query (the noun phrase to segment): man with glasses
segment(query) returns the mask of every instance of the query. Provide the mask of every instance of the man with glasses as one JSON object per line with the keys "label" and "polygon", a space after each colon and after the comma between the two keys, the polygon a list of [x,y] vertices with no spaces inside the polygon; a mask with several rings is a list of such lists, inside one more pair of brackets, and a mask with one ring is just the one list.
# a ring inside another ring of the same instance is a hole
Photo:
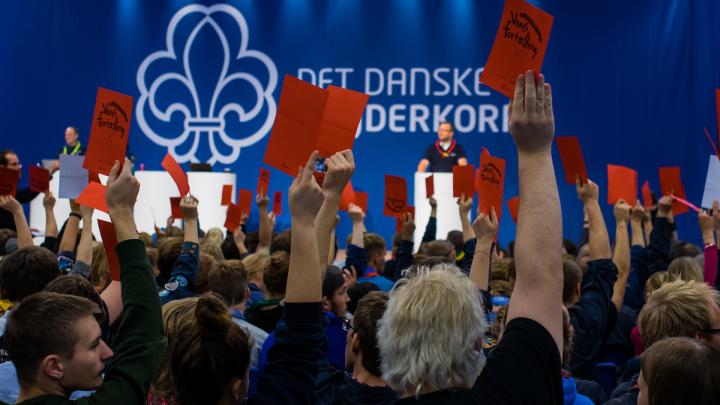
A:
{"label": "man with glasses", "polygon": [[438,128],[438,138],[436,142],[428,147],[425,154],[419,164],[417,170],[419,172],[424,172],[428,171],[435,172],[452,172],[453,165],[459,165],[463,166],[468,164],[466,154],[462,146],[457,143],[453,138],[454,134],[454,128],[453,124],[447,121],[442,121]]}
{"label": "man with glasses", "polygon": [[[22,166],[17,155],[14,151],[7,149],[3,150],[0,150],[0,167],[19,171],[22,176]],[[12,213],[4,209],[0,208],[0,229],[10,229],[16,232],[16,229]],[[21,204],[25,204],[33,200],[39,193],[34,192],[27,188],[17,189],[15,199]]]}

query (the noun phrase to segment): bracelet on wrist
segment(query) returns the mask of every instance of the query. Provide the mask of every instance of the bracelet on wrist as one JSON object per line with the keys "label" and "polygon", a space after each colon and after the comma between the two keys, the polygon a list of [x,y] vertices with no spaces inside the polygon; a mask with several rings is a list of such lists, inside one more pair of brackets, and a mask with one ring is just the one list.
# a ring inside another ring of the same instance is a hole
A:
{"label": "bracelet on wrist", "polygon": [[82,217],[79,213],[75,212],[72,212],[68,215],[71,217],[75,217],[79,219],[82,219]]}

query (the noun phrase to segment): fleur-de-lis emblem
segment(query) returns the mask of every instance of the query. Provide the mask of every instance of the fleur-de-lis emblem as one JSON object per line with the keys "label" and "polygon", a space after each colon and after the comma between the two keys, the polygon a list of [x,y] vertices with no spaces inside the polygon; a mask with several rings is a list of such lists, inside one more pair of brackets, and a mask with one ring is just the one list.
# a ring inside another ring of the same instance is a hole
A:
{"label": "fleur-de-lis emblem", "polygon": [[[166,34],[166,49],[154,52],[144,59],[137,70],[137,83],[140,93],[136,108],[137,121],[144,134],[155,143],[166,147],[178,162],[199,162],[230,164],[236,161],[242,147],[253,145],[270,132],[277,108],[272,94],[277,86],[277,70],[272,60],[262,52],[248,49],[249,34],[246,21],[238,9],[226,4],[217,4],[209,7],[192,3],[180,9],[169,23]],[[207,147],[201,147],[206,136]]]}

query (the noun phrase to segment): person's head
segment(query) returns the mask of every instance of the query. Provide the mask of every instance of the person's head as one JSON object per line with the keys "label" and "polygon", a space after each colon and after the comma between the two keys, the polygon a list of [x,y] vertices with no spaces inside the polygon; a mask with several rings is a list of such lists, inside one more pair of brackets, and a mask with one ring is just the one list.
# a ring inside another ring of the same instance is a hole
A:
{"label": "person's head", "polygon": [[376,284],[368,282],[359,282],[347,290],[347,293],[350,299],[347,305],[347,311],[353,314],[355,313],[359,300],[372,291],[381,291],[379,287]]}
{"label": "person's head", "polygon": [[0,150],[0,167],[20,171],[21,165],[17,154],[13,151],[8,149],[3,149],[5,150]]}
{"label": "person's head", "polygon": [[157,263],[160,274],[158,278],[158,283],[161,285],[165,284],[169,279],[175,263],[182,252],[183,239],[179,237],[165,237],[158,243],[158,259]]}
{"label": "person's head", "polygon": [[330,312],[340,318],[344,317],[347,310],[347,305],[350,299],[347,293],[347,286],[345,280],[343,271],[339,268],[332,265],[328,265],[322,287],[322,305],[323,311]]}
{"label": "person's head", "polygon": [[175,393],[175,385],[173,381],[171,358],[176,349],[178,338],[181,334],[189,330],[193,319],[196,305],[199,297],[188,298],[171,301],[162,306],[163,327],[167,341],[167,348],[162,361],[152,385],[152,391],[157,394],[165,395]]}
{"label": "person's head", "polygon": [[65,141],[67,145],[71,145],[74,146],[78,140],[79,136],[79,132],[77,128],[72,126],[70,126],[65,129]]}
{"label": "person's head", "polygon": [[374,291],[369,293],[358,302],[357,308],[351,321],[351,328],[348,332],[345,353],[345,365],[346,369],[352,370],[356,365],[360,365],[371,374],[375,376],[381,376],[381,357],[378,347],[377,336],[378,324],[384,313],[388,302],[388,297],[385,293],[378,291]]}
{"label": "person's head", "polygon": [[563,259],[563,274],[564,278],[563,293],[563,304],[570,307],[579,301],[580,297],[580,286],[582,281],[583,275],[582,271],[577,263],[571,260]]}
{"label": "person's head", "polygon": [[591,260],[589,248],[589,244],[584,244],[578,249],[576,257],[576,262],[580,267],[584,275],[588,268],[588,264]]}
{"label": "person's head", "polygon": [[450,265],[442,265],[429,269],[419,269],[414,276],[400,280],[392,291],[377,334],[382,361],[383,377],[390,387],[399,392],[401,396],[410,396],[420,391],[427,392],[449,388],[470,387],[483,369],[485,361],[481,346],[487,327],[487,321],[476,287],[457,267]]}
{"label": "person's head", "polygon": [[366,258],[367,264],[380,274],[383,270],[385,265],[386,246],[385,240],[380,235],[373,233],[366,233],[363,237],[363,241],[366,252]]}
{"label": "person's head", "polygon": [[645,351],[642,360],[640,377],[638,381],[638,405],[673,405],[696,404],[720,404],[720,370],[717,366],[720,362],[720,349],[697,340],[685,337],[672,337],[661,340]]}
{"label": "person's head", "polygon": [[251,231],[246,234],[245,245],[248,251],[248,252],[252,253],[256,252],[259,244],[259,232],[257,231]]}
{"label": "person's head", "polygon": [[438,129],[438,140],[441,142],[448,142],[452,141],[454,133],[454,125],[448,121],[444,121],[439,124]]}
{"label": "person's head", "polygon": [[21,387],[25,389],[36,388],[45,392],[61,389],[69,396],[74,390],[92,390],[100,386],[104,380],[102,374],[106,362],[114,354],[101,338],[101,329],[95,317],[101,312],[97,304],[85,298],[71,295],[48,292],[40,292],[27,297],[10,313],[4,336],[7,351],[15,366]]}
{"label": "person's head", "polygon": [[248,274],[241,260],[225,260],[216,263],[212,266],[207,275],[207,289],[220,297],[229,308],[242,303],[249,297],[249,291],[247,287],[248,279]]}
{"label": "person's head", "polygon": [[571,240],[567,239],[563,239],[563,254],[568,254],[574,256],[577,254],[577,247]]}
{"label": "person's head", "polygon": [[278,252],[271,254],[269,264],[263,275],[263,281],[268,298],[283,298],[285,295],[287,281],[289,268],[289,255],[282,251],[278,251]]}
{"label": "person's head", "polygon": [[2,297],[12,302],[19,302],[30,295],[43,290],[47,285],[59,275],[59,271],[56,257],[47,249],[33,246],[20,249],[4,257],[0,264],[0,288]]}
{"label": "person's head", "polygon": [[223,240],[225,239],[223,231],[220,228],[214,227],[208,230],[205,235],[205,239],[208,243],[218,246],[216,247],[221,247]]}
{"label": "person's head", "polygon": [[703,253],[701,249],[697,246],[691,243],[684,241],[676,241],[671,247],[670,256],[670,260],[672,261],[680,257],[691,257],[691,258]]}
{"label": "person's head", "polygon": [[206,241],[201,242],[199,246],[201,252],[210,255],[216,261],[221,261],[225,259],[222,250],[219,245],[215,245],[212,241],[204,240]]}
{"label": "person's head", "polygon": [[248,372],[250,361],[250,339],[246,332],[227,316],[228,310],[221,300],[211,294],[202,296],[198,300],[188,328],[178,335],[174,350],[171,354],[173,378],[176,388],[178,403],[183,405],[198,404],[210,405],[221,403],[238,403],[244,399],[247,392],[248,382]]}
{"label": "person's head", "polygon": [[99,241],[93,242],[92,256],[91,271],[89,277],[90,282],[98,289],[103,290],[110,283],[109,264],[103,244]]}
{"label": "person's head", "polygon": [[647,280],[644,287],[645,298],[647,301],[647,297],[663,285],[671,280],[669,275],[667,271],[659,271],[650,276]]}
{"label": "person's head", "polygon": [[282,251],[288,254],[290,253],[291,242],[291,231],[288,229],[274,236],[271,242],[269,249],[271,254],[273,253]]}
{"label": "person's head", "polygon": [[183,236],[183,230],[180,228],[176,226],[168,226],[165,230],[164,238],[182,238]]}
{"label": "person's head", "polygon": [[425,246],[423,252],[426,256],[433,257],[442,257],[447,258],[449,263],[454,263],[456,258],[456,252],[454,247],[452,243],[446,240],[437,240],[429,242]]}
{"label": "person's head", "polygon": [[138,234],[140,241],[141,239],[147,248],[154,246],[153,245],[152,237],[149,233],[145,232],[141,232]]}
{"label": "person's head", "polygon": [[158,249],[153,247],[146,247],[146,252],[152,268],[153,274],[153,275],[156,279],[160,274],[159,269],[157,265],[158,255]]}
{"label": "person's head", "polygon": [[513,260],[508,258],[505,258],[497,260],[493,260],[490,265],[492,280],[509,280],[509,268]]}
{"label": "person's head", "polygon": [[208,275],[210,270],[215,264],[217,262],[214,257],[204,252],[200,252],[199,259],[199,267],[196,276],[195,284],[195,288],[198,293],[203,293],[209,291],[207,283],[208,283]]}
{"label": "person's head", "polygon": [[17,235],[16,232],[10,229],[2,228],[4,229],[0,229],[0,257],[6,255],[4,254],[8,254],[4,251],[4,247],[7,241],[12,238],[16,238]]}
{"label": "person's head", "polygon": [[640,313],[637,322],[644,345],[648,348],[665,337],[688,337],[704,340],[720,348],[720,334],[712,330],[720,330],[720,292],[711,288],[707,284],[689,281],[676,280],[665,284],[652,293]]}
{"label": "person's head", "polygon": [[252,254],[247,256],[242,260],[243,264],[248,272],[248,279],[259,287],[263,289],[263,273],[268,268],[270,261],[270,255],[267,249],[262,249]]}
{"label": "person's head", "polygon": [[452,244],[456,252],[462,252],[465,244],[464,239],[463,232],[458,230],[453,230],[448,232],[446,240]]}
{"label": "person's head", "polygon": [[52,292],[60,294],[67,294],[81,297],[89,299],[98,306],[100,313],[95,317],[101,328],[102,335],[106,342],[110,340],[110,321],[106,306],[103,302],[94,285],[87,279],[81,276],[69,275],[57,277],[46,286],[43,291],[48,292]]}
{"label": "person's head", "polygon": [[683,256],[673,260],[668,267],[667,272],[671,280],[695,281],[700,282],[704,282],[704,272],[702,267],[693,257]]}

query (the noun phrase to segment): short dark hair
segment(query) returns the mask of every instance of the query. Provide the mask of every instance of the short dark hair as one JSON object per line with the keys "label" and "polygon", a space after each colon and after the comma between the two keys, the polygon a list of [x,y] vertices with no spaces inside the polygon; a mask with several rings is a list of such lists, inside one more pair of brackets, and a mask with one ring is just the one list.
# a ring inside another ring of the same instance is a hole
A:
{"label": "short dark hair", "polygon": [[9,154],[16,154],[13,150],[7,149],[4,149],[0,150],[0,166],[7,166],[9,162],[7,158],[8,153]]}
{"label": "short dark hair", "polygon": [[175,263],[182,252],[183,239],[179,237],[164,237],[158,245],[158,256],[157,263],[160,274],[158,277],[159,282],[163,284],[169,280]]}
{"label": "short dark hair", "polygon": [[287,281],[289,268],[289,255],[282,251],[274,252],[270,257],[270,262],[268,267],[263,274],[263,282],[268,293],[271,293],[275,295],[285,295]]}
{"label": "short dark hair", "polygon": [[359,344],[362,355],[362,366],[372,374],[376,376],[381,376],[382,374],[380,367],[381,363],[381,358],[376,337],[378,328],[378,323],[385,311],[389,297],[385,293],[378,291],[373,291],[366,294],[358,303],[357,308],[353,316],[353,329],[359,338]]}
{"label": "short dark hair", "polygon": [[48,292],[41,292],[31,295],[24,299],[10,314],[4,334],[4,339],[7,351],[15,366],[21,386],[27,386],[34,383],[36,374],[42,359],[51,354],[57,354],[72,360],[75,345],[78,339],[75,329],[75,325],[78,320],[86,316],[92,316],[100,311],[96,304],[85,298],[71,295]]}
{"label": "short dark hair", "polygon": [[0,230],[0,256],[6,255],[5,254],[5,245],[8,239],[15,238],[17,237],[16,231],[10,229],[4,228]]}
{"label": "short dark hair", "polygon": [[564,277],[563,294],[563,303],[568,304],[577,298],[576,295],[576,286],[582,281],[583,275],[582,271],[579,265],[574,261],[566,259],[563,259],[563,273]]}
{"label": "short dark hair", "polygon": [[454,124],[446,120],[444,120],[440,122],[439,126],[446,125],[450,125],[452,131],[454,132],[455,130]]}
{"label": "short dark hair", "polygon": [[43,291],[48,292],[53,292],[61,294],[65,294],[87,298],[92,301],[100,307],[102,307],[102,301],[99,295],[90,281],[84,277],[73,275],[67,275],[65,276],[57,277],[46,286]]}
{"label": "short dark hair", "polygon": [[380,251],[384,254],[386,250],[386,244],[384,239],[379,235],[375,233],[365,233],[363,236],[364,249],[365,247],[367,257],[379,251]]}
{"label": "short dark hair", "polygon": [[376,284],[368,282],[359,282],[347,290],[348,295],[350,299],[347,305],[348,312],[353,313],[356,311],[357,305],[360,299],[361,299],[371,291],[380,291],[380,288]]}
{"label": "short dark hair", "polygon": [[465,244],[463,232],[458,230],[453,230],[447,233],[447,239],[455,248],[456,252],[462,252]]}
{"label": "short dark hair", "polygon": [[577,247],[571,240],[567,239],[563,239],[563,246],[567,254],[574,256],[578,255],[577,254],[578,249]]}
{"label": "short dark hair", "polygon": [[[454,247],[452,243],[446,240],[436,240],[430,242],[426,244],[424,248],[423,253],[428,256],[449,257],[451,252]],[[452,259],[455,260],[454,256]]]}
{"label": "short dark hair", "polygon": [[286,230],[276,235],[273,238],[269,249],[271,254],[277,252],[281,251],[285,252],[289,254],[291,249],[291,230]]}
{"label": "short dark hair", "polygon": [[222,298],[225,304],[230,307],[242,302],[244,297],[244,293],[247,287],[248,281],[248,273],[241,260],[233,259],[235,260],[225,260],[217,262],[212,266],[207,275],[207,287],[208,291],[215,293]]}
{"label": "short dark hair", "polygon": [[33,246],[20,249],[6,256],[0,263],[0,287],[3,297],[13,302],[18,302],[30,295],[43,290],[46,286],[60,274],[56,257],[48,249]]}
{"label": "short dark hair", "polygon": [[670,252],[670,260],[671,262],[676,259],[682,257],[694,257],[699,255],[703,253],[701,249],[697,246],[691,243],[684,241],[676,241],[672,246]]}

